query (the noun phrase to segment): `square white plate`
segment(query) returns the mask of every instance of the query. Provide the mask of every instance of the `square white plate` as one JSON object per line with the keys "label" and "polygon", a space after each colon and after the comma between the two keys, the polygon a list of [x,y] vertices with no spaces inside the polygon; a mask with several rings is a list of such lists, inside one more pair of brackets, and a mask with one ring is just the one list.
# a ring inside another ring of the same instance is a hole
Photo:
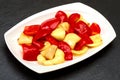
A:
{"label": "square white plate", "polygon": [[[95,54],[106,46],[112,41],[113,41],[116,36],[116,34],[112,26],[104,16],[102,16],[99,12],[92,8],[79,2],[75,2],[77,3],[74,3],[63,5],[57,7],[51,8],[35,14],[25,19],[17,24],[9,30],[4,34],[5,41],[8,47],[11,52],[15,57],[15,58],[19,61],[25,66],[34,71],[38,73],[44,73],[56,70],[72,65],[81,61]],[[103,44],[100,46],[96,48],[92,49],[91,49],[85,54],[81,56],[77,57],[76,57],[72,60],[71,61],[67,61],[61,64],[50,66],[45,66],[39,65],[36,61],[30,62],[32,61],[26,61],[22,59],[22,49],[20,45],[19,46],[17,40],[20,35],[24,29],[24,26],[28,25],[39,24],[45,20],[50,18],[54,17],[55,14],[58,10],[62,10],[66,12],[67,13],[76,13],[74,12],[82,14],[87,21],[91,23],[94,22],[98,23],[100,25],[101,31],[102,41],[103,39]]]}

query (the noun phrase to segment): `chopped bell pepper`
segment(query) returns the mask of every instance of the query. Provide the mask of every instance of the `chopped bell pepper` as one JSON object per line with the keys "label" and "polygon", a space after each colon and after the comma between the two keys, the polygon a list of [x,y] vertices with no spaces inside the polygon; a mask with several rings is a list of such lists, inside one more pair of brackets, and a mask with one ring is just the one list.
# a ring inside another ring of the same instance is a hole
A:
{"label": "chopped bell pepper", "polygon": [[90,26],[91,31],[92,29],[92,33],[93,35],[96,34],[100,34],[101,30],[98,24],[96,23],[92,23]]}
{"label": "chopped bell pepper", "polygon": [[32,44],[39,48],[39,50],[43,48],[44,47],[44,43],[41,39],[41,41],[33,41]]}
{"label": "chopped bell pepper", "polygon": [[47,37],[46,35],[46,40],[50,42],[50,43],[54,45],[58,45],[58,40],[57,40],[50,35],[48,35]]}
{"label": "chopped bell pepper", "polygon": [[39,31],[40,25],[32,25],[28,26],[25,26],[23,33],[27,35],[32,36],[34,35]]}
{"label": "chopped bell pepper", "polygon": [[83,21],[80,21],[75,24],[75,28],[74,28],[76,33],[81,34],[79,35],[83,35],[86,34],[90,36],[92,33],[92,32],[88,25]]}
{"label": "chopped bell pepper", "polygon": [[92,44],[93,42],[90,37],[89,35],[85,34],[83,35],[81,35],[81,37],[85,42],[87,44]]}
{"label": "chopped bell pepper", "polygon": [[61,51],[62,49],[65,54],[65,60],[72,60],[73,58],[73,54],[72,54],[70,46],[65,42],[62,41],[58,43],[58,47],[59,49],[60,47]]}
{"label": "chopped bell pepper", "polygon": [[34,40],[37,40],[46,36],[52,32],[52,30],[53,30],[57,27],[60,22],[61,21],[56,18],[52,18],[50,19],[49,19],[45,21],[41,24],[40,28],[36,35],[34,36]]}
{"label": "chopped bell pepper", "polygon": [[70,25],[69,31],[67,32],[71,33],[74,32],[74,28],[76,23],[80,18],[80,14],[76,13],[74,13],[70,15],[68,19],[68,21]]}
{"label": "chopped bell pepper", "polygon": [[56,18],[51,18],[49,19],[48,19],[42,23],[41,24],[41,29],[46,29],[46,27],[48,27],[53,30],[57,27],[60,22],[60,20]]}
{"label": "chopped bell pepper", "polygon": [[87,45],[86,44],[85,40],[81,39],[76,45],[74,49],[75,50],[80,50],[84,47],[83,46]]}
{"label": "chopped bell pepper", "polygon": [[70,15],[68,19],[68,21],[71,25],[76,23],[80,18],[80,14],[76,13],[74,13]]}
{"label": "chopped bell pepper", "polygon": [[67,22],[68,20],[68,18],[65,12],[61,11],[58,11],[55,16],[55,17],[61,21],[62,22]]}
{"label": "chopped bell pepper", "polygon": [[45,26],[47,27],[43,29],[42,27],[42,29],[40,28],[36,35],[33,37],[33,40],[36,41],[42,38],[43,38],[52,32],[52,30],[48,27],[50,26]]}
{"label": "chopped bell pepper", "polygon": [[36,61],[37,59],[37,57],[40,52],[38,48],[33,45],[30,45],[22,44],[23,52],[23,59],[29,61]]}

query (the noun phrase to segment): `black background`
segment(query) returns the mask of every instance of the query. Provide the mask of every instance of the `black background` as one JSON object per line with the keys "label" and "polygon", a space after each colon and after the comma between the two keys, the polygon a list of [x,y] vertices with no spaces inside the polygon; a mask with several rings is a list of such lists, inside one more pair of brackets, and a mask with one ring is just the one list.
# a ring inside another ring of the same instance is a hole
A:
{"label": "black background", "polygon": [[[120,80],[120,51],[119,53],[120,45],[120,9],[119,11],[120,6],[120,2],[117,2],[120,0],[0,0],[0,80]],[[63,69],[52,72],[47,73],[43,74],[38,74],[30,70],[24,66],[14,58],[14,57],[10,52],[7,47],[4,40],[4,33],[9,29],[22,20],[36,13],[46,9],[61,5],[64,4],[71,3],[73,2],[81,2],[90,6],[97,10],[105,16],[113,26],[114,30],[115,29],[117,36],[115,40],[102,50],[98,53],[91,57],[81,62]]]}

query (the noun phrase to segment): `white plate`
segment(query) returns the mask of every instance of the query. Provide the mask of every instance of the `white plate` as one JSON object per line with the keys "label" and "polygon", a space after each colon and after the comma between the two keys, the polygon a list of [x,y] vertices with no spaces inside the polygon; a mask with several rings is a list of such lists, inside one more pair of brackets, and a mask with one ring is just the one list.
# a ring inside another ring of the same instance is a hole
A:
{"label": "white plate", "polygon": [[[16,25],[6,32],[4,35],[5,40],[8,47],[11,52],[15,57],[18,61],[19,61],[24,65],[30,69],[38,73],[44,73],[56,70],[72,65],[81,61],[95,54],[106,46],[112,41],[113,41],[116,36],[116,34],[112,26],[107,20],[104,16],[103,16],[97,11],[90,7],[79,2],[75,2],[77,3],[73,3],[60,6],[48,9],[49,10],[45,10],[41,12],[35,14],[27,18]],[[22,57],[22,49],[18,44],[17,40],[20,35],[22,32],[24,28],[24,26],[29,25],[35,24],[39,24],[45,20],[50,18],[54,17],[54,15],[58,10],[62,10],[68,13],[74,13],[74,12],[82,14],[88,22],[95,22],[99,24],[101,28],[101,34],[103,41],[103,45],[100,46],[96,48],[92,49],[91,49],[85,54],[81,56],[77,57],[70,61],[67,61],[61,64],[50,66],[44,66],[40,65],[35,61],[31,62],[23,60]]]}

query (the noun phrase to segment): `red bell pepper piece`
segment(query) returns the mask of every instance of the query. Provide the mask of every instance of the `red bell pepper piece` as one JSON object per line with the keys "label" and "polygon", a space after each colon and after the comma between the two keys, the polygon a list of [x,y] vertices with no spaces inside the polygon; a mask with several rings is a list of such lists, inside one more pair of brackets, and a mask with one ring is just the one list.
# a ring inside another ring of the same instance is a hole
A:
{"label": "red bell pepper piece", "polygon": [[77,50],[79,50],[83,48],[83,45],[84,47],[86,45],[86,41],[82,39],[76,44],[76,45],[74,49]]}
{"label": "red bell pepper piece", "polygon": [[93,42],[90,38],[90,36],[86,34],[82,35],[79,36],[87,43],[85,44],[92,44]]}
{"label": "red bell pepper piece", "polygon": [[57,18],[62,22],[67,22],[68,20],[68,18],[65,12],[61,11],[58,11],[55,16]]}
{"label": "red bell pepper piece", "polygon": [[92,29],[92,34],[100,34],[101,30],[98,24],[96,23],[92,23],[90,26],[91,31]]}
{"label": "red bell pepper piece", "polygon": [[68,53],[65,53],[65,60],[73,60],[73,56],[72,52]]}
{"label": "red bell pepper piece", "polygon": [[36,61],[37,59],[38,54],[40,53],[38,48],[32,45],[30,45],[22,44],[23,52],[23,59],[25,60],[32,61]]}
{"label": "red bell pepper piece", "polygon": [[68,21],[71,25],[76,23],[80,18],[80,14],[76,13],[74,13],[70,15],[68,19]]}
{"label": "red bell pepper piece", "polygon": [[53,30],[57,27],[60,22],[60,20],[56,18],[50,18],[52,19],[48,19],[42,23],[41,24],[41,29],[46,29],[46,27],[48,27]]}
{"label": "red bell pepper piece", "polygon": [[76,23],[80,18],[80,14],[76,13],[74,13],[70,15],[68,19],[68,21],[70,25],[69,32],[68,30],[69,33],[72,32],[70,33],[74,32],[74,28]]}
{"label": "red bell pepper piece", "polygon": [[45,26],[47,27],[41,29],[41,27],[35,36],[33,38],[34,41],[36,41],[46,36],[52,32],[52,31],[49,26]]}
{"label": "red bell pepper piece", "polygon": [[72,60],[73,58],[73,54],[72,54],[70,46],[65,42],[62,41],[58,43],[58,47],[59,49],[60,47],[61,51],[62,49],[65,54],[65,60]]}
{"label": "red bell pepper piece", "polygon": [[50,35],[46,36],[46,41],[49,41],[51,44],[58,45],[58,41]]}
{"label": "red bell pepper piece", "polygon": [[52,18],[50,19],[49,19],[45,21],[42,23],[40,28],[36,35],[35,35],[33,39],[36,40],[37,40],[46,36],[52,32],[52,30],[53,30],[57,27],[60,22],[61,21],[56,18]]}
{"label": "red bell pepper piece", "polygon": [[92,32],[88,25],[84,22],[82,21],[80,21],[75,24],[75,28],[74,28],[76,33],[81,34],[79,35],[83,35],[86,34],[90,36],[92,33]]}
{"label": "red bell pepper piece", "polygon": [[34,35],[37,33],[40,27],[40,25],[31,25],[29,26],[25,26],[23,33],[27,35],[33,36]]}
{"label": "red bell pepper piece", "polygon": [[74,26],[69,25],[71,26],[70,27],[68,31],[66,32],[69,33],[74,33]]}
{"label": "red bell pepper piece", "polygon": [[76,33],[87,43],[85,44],[92,44],[93,42],[90,38],[90,37],[92,34],[92,32],[90,28],[85,22],[81,21],[80,21],[75,24],[75,28],[74,28]]}
{"label": "red bell pepper piece", "polygon": [[34,41],[31,43],[40,49],[44,47],[44,43],[41,39],[40,41]]}

